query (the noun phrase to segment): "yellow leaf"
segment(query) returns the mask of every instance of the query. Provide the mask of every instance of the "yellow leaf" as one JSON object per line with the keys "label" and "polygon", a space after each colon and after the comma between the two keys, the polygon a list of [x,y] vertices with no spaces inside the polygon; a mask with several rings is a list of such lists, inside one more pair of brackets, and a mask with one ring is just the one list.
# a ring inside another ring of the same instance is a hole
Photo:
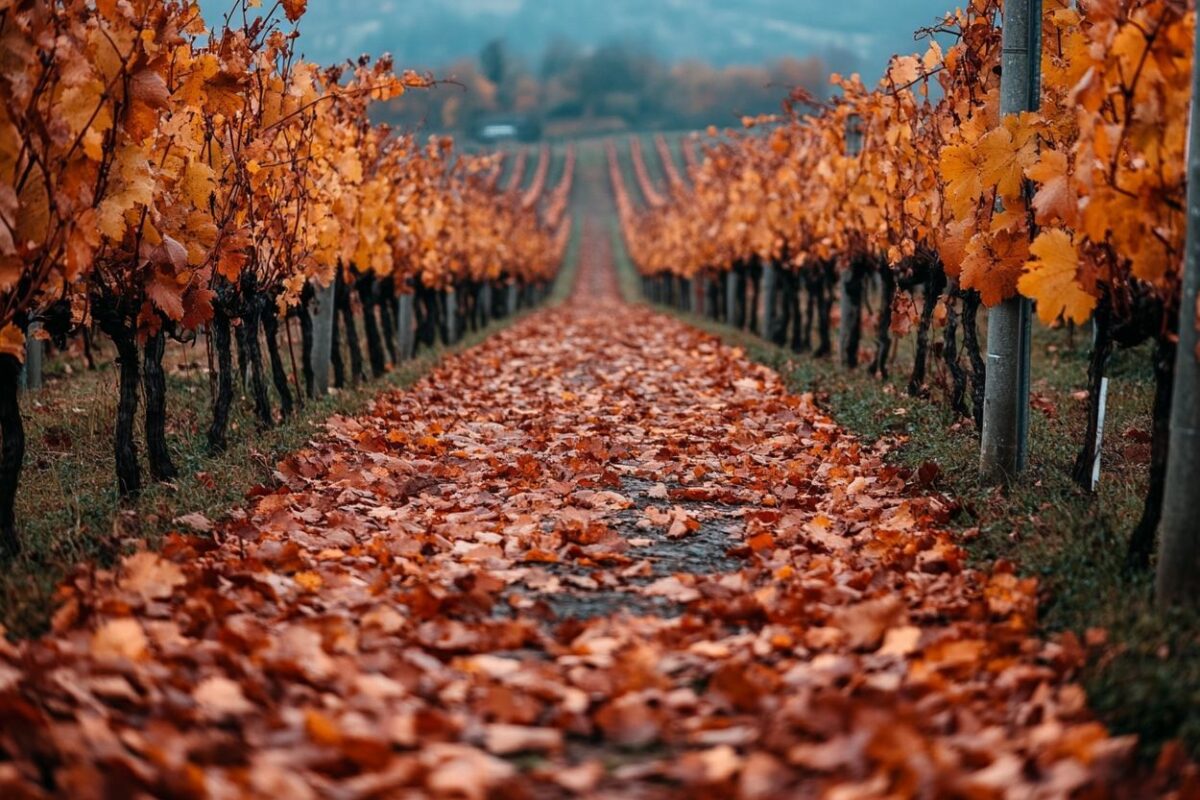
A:
{"label": "yellow leaf", "polygon": [[943,179],[946,183],[945,192],[946,201],[956,219],[964,219],[972,212],[982,193],[983,188],[973,146],[969,144],[950,145],[943,148],[940,154],[940,170]]}
{"label": "yellow leaf", "polygon": [[1037,156],[1037,143],[1031,123],[1034,115],[1024,114],[1005,118],[1001,127],[994,129],[983,136],[976,145],[980,159],[981,179],[985,185],[996,187],[1001,197],[1019,197],[1025,169],[1033,164]]}
{"label": "yellow leaf", "polygon": [[1060,316],[1079,324],[1087,320],[1095,306],[1096,298],[1084,290],[1077,279],[1078,249],[1068,233],[1061,229],[1051,229],[1042,232],[1030,247],[1032,257],[1018,283],[1019,292],[1036,302],[1039,319],[1045,324],[1052,325]]}
{"label": "yellow leaf", "polygon": [[199,208],[205,208],[214,189],[214,171],[209,165],[202,162],[193,160],[188,163],[183,176],[182,187],[186,196],[192,204]]}

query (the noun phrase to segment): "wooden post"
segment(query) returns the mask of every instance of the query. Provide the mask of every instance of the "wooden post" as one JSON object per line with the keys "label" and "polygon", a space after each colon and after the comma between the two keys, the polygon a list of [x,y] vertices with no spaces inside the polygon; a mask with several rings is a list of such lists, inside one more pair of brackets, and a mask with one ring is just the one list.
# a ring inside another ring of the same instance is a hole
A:
{"label": "wooden post", "polygon": [[1180,603],[1200,607],[1200,528],[1197,524],[1197,491],[1200,486],[1200,364],[1197,349],[1200,344],[1200,334],[1197,330],[1197,305],[1200,300],[1200,40],[1195,41],[1187,165],[1187,221],[1184,274],[1182,282],[1169,430],[1170,434],[1160,530],[1161,544],[1156,577],[1156,598],[1161,607]]}
{"label": "wooden post", "polygon": [[[980,459],[980,478],[988,484],[1003,484],[1015,478],[1025,467],[1029,419],[1029,373],[1030,369],[1032,304],[1025,298],[1018,296],[1004,301],[988,311],[987,357]],[[1004,0],[1000,114],[1005,116],[1035,109],[1040,105],[1041,18],[1042,0]]]}
{"label": "wooden post", "polygon": [[328,394],[330,387],[330,369],[332,353],[335,306],[335,290],[334,281],[326,286],[315,285],[314,289],[312,317],[313,317],[313,345],[312,362],[314,390],[317,397],[322,397]]}

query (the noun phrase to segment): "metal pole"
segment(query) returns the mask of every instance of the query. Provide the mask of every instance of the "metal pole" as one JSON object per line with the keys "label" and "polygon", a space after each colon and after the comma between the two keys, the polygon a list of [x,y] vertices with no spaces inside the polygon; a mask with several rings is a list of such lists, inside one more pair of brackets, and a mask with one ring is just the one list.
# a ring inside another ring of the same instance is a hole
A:
{"label": "metal pole", "polygon": [[330,387],[330,372],[333,338],[333,330],[335,310],[335,286],[332,280],[328,286],[315,286],[313,302],[315,306],[313,314],[313,344],[312,363],[315,393],[318,398],[327,395]]}
{"label": "metal pole", "polygon": [[414,310],[413,304],[414,294],[402,294],[397,299],[397,333],[401,359],[406,360],[412,358],[415,343]]}
{"label": "metal pole", "polygon": [[738,281],[732,271],[725,271],[726,307],[726,324],[734,325],[736,321],[736,315],[735,306],[737,295],[737,285]]}
{"label": "metal pole", "polygon": [[458,318],[458,307],[456,290],[452,288],[446,291],[447,328],[448,334],[448,344],[453,344],[457,343],[459,339]]}
{"label": "metal pole", "polygon": [[45,350],[45,342],[36,336],[43,326],[40,322],[32,322],[28,326],[25,336],[25,358],[21,371],[19,381],[19,387],[24,390],[35,391],[41,389],[43,384],[43,365]]}
{"label": "metal pole", "polygon": [[[988,311],[987,361],[980,460],[980,477],[986,483],[1001,484],[1013,479],[1025,468],[1029,420],[1029,375],[1031,356],[1032,303],[1019,296],[1006,300]],[[1003,116],[1037,109],[1040,100],[1041,0],[1004,0],[1000,112]]]}
{"label": "metal pole", "polygon": [[492,280],[485,280],[482,285],[479,298],[479,302],[484,311],[482,318],[486,323],[490,322],[491,318],[493,295]]}
{"label": "metal pole", "polygon": [[778,269],[773,261],[767,264],[764,270],[762,285],[763,306],[761,319],[763,324],[760,333],[761,337],[770,342],[772,338],[775,319],[775,308],[777,276]]}
{"label": "metal pole", "polygon": [[1200,606],[1200,527],[1197,523],[1197,490],[1200,486],[1200,364],[1198,360],[1197,303],[1200,298],[1200,101],[1200,37],[1195,42],[1187,161],[1188,211],[1185,264],[1179,310],[1178,343],[1175,357],[1167,467],[1160,529],[1161,541],[1156,580],[1156,599],[1161,606],[1183,603]]}

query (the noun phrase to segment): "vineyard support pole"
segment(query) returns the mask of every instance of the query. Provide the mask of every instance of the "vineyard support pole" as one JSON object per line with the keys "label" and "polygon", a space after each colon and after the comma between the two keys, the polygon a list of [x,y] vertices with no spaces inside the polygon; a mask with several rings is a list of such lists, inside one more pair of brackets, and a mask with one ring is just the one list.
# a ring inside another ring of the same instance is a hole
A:
{"label": "vineyard support pole", "polygon": [[514,280],[508,284],[506,291],[506,316],[511,316],[517,311],[518,289],[516,281]]}
{"label": "vineyard support pole", "polygon": [[731,325],[736,325],[736,309],[737,288],[738,282],[732,271],[726,271],[725,276],[726,302],[726,308],[725,323]]}
{"label": "vineyard support pole", "polygon": [[446,343],[452,345],[457,343],[460,334],[459,327],[458,297],[455,288],[448,288],[445,293],[446,304],[445,304],[447,317],[446,322],[447,339]]}
{"label": "vineyard support pole", "polygon": [[27,390],[41,390],[43,383],[43,365],[45,350],[45,342],[36,336],[42,327],[40,322],[31,322],[26,332],[25,347],[25,360],[20,373],[20,388]]}
{"label": "vineyard support pole", "polygon": [[415,337],[414,316],[414,294],[401,294],[397,299],[397,331],[398,345],[401,359],[406,360],[412,358],[414,354]]}
{"label": "vineyard support pole", "polygon": [[772,339],[775,321],[775,309],[778,278],[778,269],[773,261],[769,261],[765,267],[762,282],[762,308],[760,336],[768,341]]}
{"label": "vineyard support pole", "polygon": [[[980,460],[980,477],[989,484],[1002,484],[1016,477],[1025,467],[1029,419],[1029,386],[1032,303],[1017,295],[990,309],[988,315],[987,361]],[[1037,109],[1040,96],[1041,0],[1004,0],[1000,112],[1003,116]]]}
{"label": "vineyard support pole", "polygon": [[1170,433],[1160,532],[1161,540],[1156,579],[1156,598],[1161,607],[1179,603],[1200,606],[1200,529],[1196,524],[1195,492],[1200,483],[1200,356],[1197,349],[1200,341],[1197,330],[1197,303],[1200,298],[1200,101],[1200,40],[1199,36],[1194,45],[1192,96],[1189,125],[1187,177],[1188,183],[1185,271],[1183,276],[1169,428]]}
{"label": "vineyard support pole", "polygon": [[698,276],[696,280],[697,284],[697,292],[699,299],[699,306],[697,310],[706,318],[711,315],[711,307],[708,286],[709,280],[704,276]]}
{"label": "vineyard support pole", "polygon": [[[854,335],[855,315],[859,316],[858,324],[861,324],[861,279],[856,290],[854,273],[856,267],[851,263],[845,267],[839,277],[839,290],[838,294],[839,308],[838,353],[844,365],[854,367],[857,362],[858,340]],[[859,299],[854,298],[856,293]]]}
{"label": "vineyard support pole", "polygon": [[493,292],[492,285],[492,281],[484,279],[479,296],[479,306],[483,311],[481,318],[481,323],[485,326],[490,324],[490,319],[492,304],[492,298]]}
{"label": "vineyard support pole", "polygon": [[327,396],[330,386],[330,370],[332,355],[335,306],[335,286],[332,280],[328,286],[318,286],[314,287],[313,340],[312,365],[315,395],[319,397]]}

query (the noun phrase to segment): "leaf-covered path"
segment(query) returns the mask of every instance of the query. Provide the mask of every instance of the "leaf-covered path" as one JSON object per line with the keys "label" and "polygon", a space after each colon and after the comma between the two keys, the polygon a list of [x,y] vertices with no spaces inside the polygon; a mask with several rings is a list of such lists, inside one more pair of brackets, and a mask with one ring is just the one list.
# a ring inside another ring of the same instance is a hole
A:
{"label": "leaf-covered path", "polygon": [[1084,693],[1069,680],[1084,656],[1078,642],[1034,639],[1035,587],[1006,570],[975,572],[943,526],[951,508],[884,461],[885,447],[853,438],[745,355],[677,321],[617,301],[606,237],[592,230],[586,238],[576,297],[564,307],[535,314],[446,363],[410,391],[383,396],[360,418],[331,420],[327,433],[279,465],[277,486],[259,490],[209,537],[173,537],[162,555],[132,555],[114,572],[85,572],[64,592],[53,634],[41,641],[0,646],[0,796],[283,798],[678,796],[788,797],[1058,797],[1080,789],[1128,796],[1131,741],[1109,737],[1088,715]]}

